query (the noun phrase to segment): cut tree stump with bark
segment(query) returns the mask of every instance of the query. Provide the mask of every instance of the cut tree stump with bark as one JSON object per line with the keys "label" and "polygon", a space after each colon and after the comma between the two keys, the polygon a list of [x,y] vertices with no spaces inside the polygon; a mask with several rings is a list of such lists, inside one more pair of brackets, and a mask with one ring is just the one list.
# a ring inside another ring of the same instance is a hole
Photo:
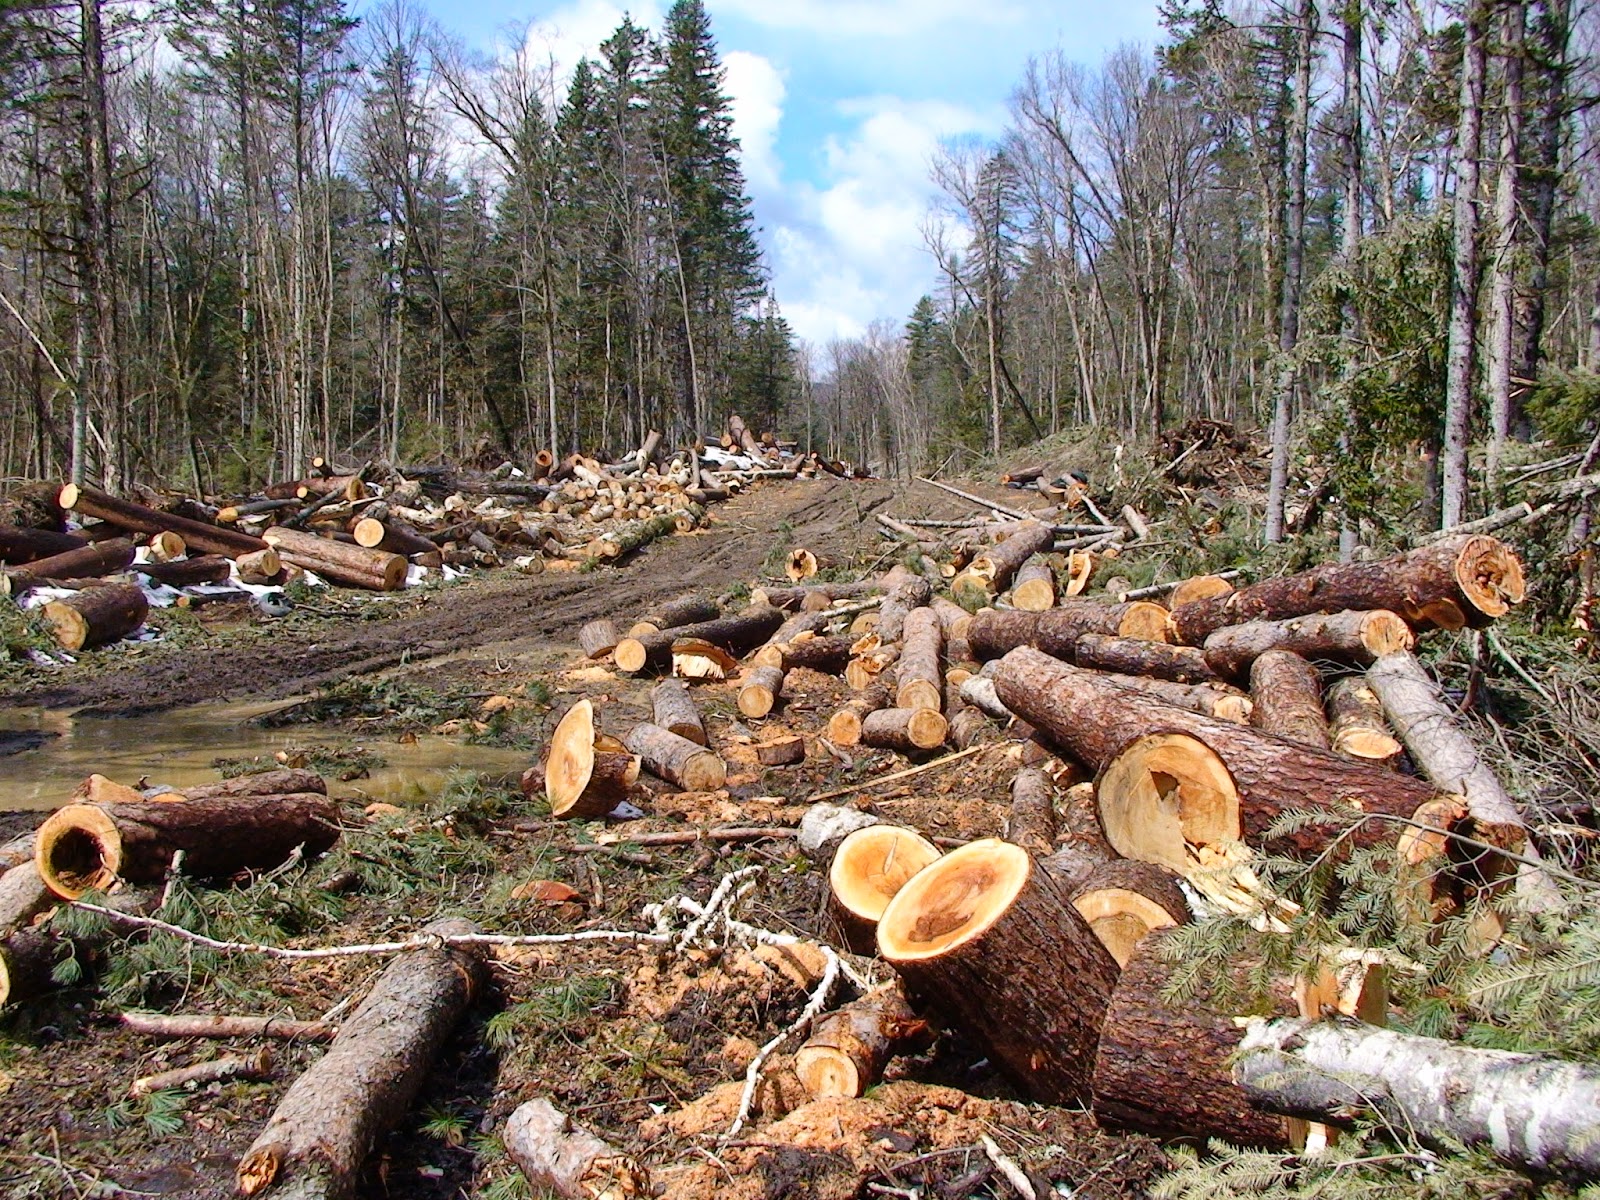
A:
{"label": "cut tree stump with bark", "polygon": [[92,544],[82,544],[53,555],[36,559],[25,566],[8,568],[3,573],[6,594],[17,595],[33,586],[36,580],[97,578],[124,570],[132,564],[135,557],[135,548],[131,540],[123,537]]}
{"label": "cut tree stump with bark", "polygon": [[1391,764],[1403,753],[1401,744],[1391,731],[1377,695],[1362,676],[1350,676],[1336,682],[1327,692],[1327,707],[1331,748],[1343,756]]}
{"label": "cut tree stump with bark", "polygon": [[1275,649],[1259,655],[1252,664],[1250,677],[1253,708],[1250,721],[1254,727],[1292,741],[1326,750],[1331,748],[1324,710],[1320,676],[1312,664],[1295,652]]}
{"label": "cut tree stump with bark", "polygon": [[1184,684],[1216,682],[1219,676],[1208,664],[1203,652],[1196,648],[1136,638],[1128,638],[1089,633],[1078,637],[1074,644],[1071,659],[1076,665],[1122,675],[1143,676]]}
{"label": "cut tree stump with bark", "polygon": [[757,666],[746,672],[737,695],[737,706],[743,715],[752,719],[761,719],[770,714],[782,693],[784,682],[784,673],[779,667]]}
{"label": "cut tree stump with bark", "polygon": [[646,671],[661,672],[670,667],[673,642],[682,639],[697,639],[709,642],[735,656],[744,654],[765,642],[784,621],[783,611],[769,606],[751,606],[741,612],[702,622],[668,628],[638,637],[630,636],[620,641],[612,654],[617,667],[628,674],[638,674]]}
{"label": "cut tree stump with bark", "polygon": [[655,724],[642,723],[633,727],[623,739],[629,752],[638,755],[645,768],[655,775],[691,792],[710,792],[722,787],[726,778],[726,768],[722,759],[714,752]]}
{"label": "cut tree stump with bark", "polygon": [[880,986],[815,1021],[810,1035],[795,1055],[795,1072],[814,1100],[832,1097],[857,1098],[881,1079],[884,1068],[895,1054],[918,1050],[933,1040],[929,1023],[912,1009],[897,982]]}
{"label": "cut tree stump with bark", "polygon": [[860,743],[863,721],[869,714],[888,707],[893,699],[884,683],[874,682],[847,700],[841,708],[832,714],[825,730],[829,740],[840,746],[853,746]]}
{"label": "cut tree stump with bark", "polygon": [[51,530],[24,528],[8,525],[0,525],[0,562],[14,566],[28,563],[84,548],[89,544],[83,537],[70,533],[59,533]]}
{"label": "cut tree stump with bark", "polygon": [[136,631],[144,622],[148,613],[148,601],[142,589],[133,584],[112,584],[88,589],[44,605],[42,613],[61,649],[73,652],[108,644]]}
{"label": "cut tree stump with bark", "polygon": [[308,857],[325,851],[339,838],[339,808],[323,794],[307,793],[269,796],[241,796],[130,804],[67,804],[49,816],[37,831],[34,862],[43,881],[58,895],[74,900],[90,889],[104,890],[118,878],[134,882],[156,882],[164,879],[176,852],[184,852],[183,873],[198,879],[223,878],[243,870],[265,870],[281,865],[300,846]]}
{"label": "cut tree stump with bark", "polygon": [[1317,613],[1386,609],[1399,615],[1416,630],[1478,628],[1505,614],[1525,596],[1522,566],[1510,548],[1490,536],[1467,535],[1453,537],[1376,562],[1323,565],[1299,574],[1262,581],[1224,596],[1190,602],[1172,610],[1177,639],[1185,644],[1202,645],[1210,635],[1225,627],[1259,619],[1278,620]]}
{"label": "cut tree stump with bark", "polygon": [[1121,967],[1126,966],[1138,945],[1153,931],[1190,921],[1190,908],[1174,874],[1153,864],[1127,859],[1114,859],[1095,866],[1071,891],[1071,901]]}
{"label": "cut tree stump with bark", "polygon": [[940,711],[942,707],[943,675],[941,660],[943,645],[942,627],[937,613],[925,606],[912,609],[904,619],[901,656],[897,668],[896,707],[906,709],[923,708]]}
{"label": "cut tree stump with bark", "polygon": [[1204,657],[1216,674],[1229,678],[1246,678],[1254,658],[1271,649],[1291,651],[1311,661],[1327,660],[1365,666],[1383,654],[1410,649],[1416,640],[1409,626],[1394,612],[1378,609],[1306,615],[1278,621],[1256,620],[1218,630],[1204,639]]}
{"label": "cut tree stump with bark", "polygon": [[1049,553],[1054,544],[1055,535],[1052,525],[1028,519],[1016,525],[1008,537],[977,557],[952,580],[951,593],[956,602],[973,611],[990,604],[997,595],[1008,587],[1019,568],[1035,554]]}
{"label": "cut tree stump with bark", "polygon": [[1049,775],[1038,767],[1023,767],[1014,778],[1011,787],[1011,807],[1005,830],[1006,840],[1021,847],[1036,859],[1042,859],[1054,853],[1057,824],[1054,802],[1054,787]]}
{"label": "cut tree stump with bark", "polygon": [[924,709],[883,708],[867,714],[861,723],[861,742],[869,746],[892,749],[904,754],[912,755],[939,747],[944,742],[948,727],[946,719],[936,710]]}
{"label": "cut tree stump with bark", "polygon": [[265,541],[277,550],[282,561],[316,573],[335,583],[372,590],[393,591],[404,585],[409,567],[407,560],[400,555],[323,538],[297,530],[276,527],[265,531]]}
{"label": "cut tree stump with bark", "polygon": [[579,630],[578,637],[579,643],[586,657],[593,660],[602,658],[611,653],[622,639],[623,635],[615,621],[608,618],[601,618],[586,623]]}
{"label": "cut tree stump with bark", "polygon": [[265,548],[266,544],[261,538],[167,513],[113,497],[89,488],[68,484],[59,489],[59,502],[64,509],[99,519],[119,528],[149,535],[169,530],[179,533],[191,549],[205,553],[223,554],[232,557]]}
{"label": "cut tree stump with bark", "polygon": [[[359,1008],[345,1021],[326,1054],[292,1084],[237,1168],[237,1187],[244,1196],[262,1194],[347,1200],[356,1194],[361,1167],[380,1134],[400,1121],[460,1017],[488,982],[484,957],[476,947],[453,946],[413,950],[400,955],[385,971]],[[445,919],[426,925],[424,933],[449,936],[476,932],[476,927],[463,919]]]}
{"label": "cut tree stump with bark", "polygon": [[940,856],[940,850],[913,830],[888,824],[875,824],[851,832],[839,843],[829,868],[830,908],[847,947],[857,954],[872,955],[876,949],[876,928],[881,915],[896,893],[917,873]]}
{"label": "cut tree stump with bark", "polygon": [[976,1038],[1026,1093],[1046,1104],[1076,1104],[1086,1099],[1102,1020],[1117,978],[1117,965],[1052,876],[1019,847],[993,838],[967,844],[927,866],[903,886],[882,914],[878,927],[878,952],[917,995],[928,997],[955,1025]]}
{"label": "cut tree stump with bark", "polygon": [[[639,777],[640,759],[634,754],[598,747],[592,701],[583,698],[568,709],[553,732],[543,774],[544,795],[555,818],[592,819],[605,816],[626,798]],[[524,793],[537,786],[536,769],[532,769],[523,776]]]}
{"label": "cut tree stump with bark", "polygon": [[1011,600],[1015,608],[1025,611],[1036,612],[1046,611],[1055,605],[1057,598],[1056,574],[1045,557],[1036,554],[1025,562],[1018,570],[1013,584]]}
{"label": "cut tree stump with bark", "polygon": [[702,718],[694,704],[688,685],[678,678],[660,680],[651,690],[653,723],[703,747],[709,745]]}
{"label": "cut tree stump with bark", "polygon": [[699,593],[691,593],[673,598],[646,611],[627,631],[627,637],[638,638],[650,634],[712,620],[720,616],[720,610],[714,599]]}
{"label": "cut tree stump with bark", "polygon": [[1154,602],[1136,601],[1119,604],[1107,604],[1092,600],[1070,599],[1045,612],[1030,613],[1019,610],[983,610],[975,614],[967,630],[967,641],[978,660],[994,659],[1019,646],[1031,646],[1069,662],[1080,637],[1094,632],[1108,636],[1166,642],[1167,610]]}
{"label": "cut tree stump with bark", "polygon": [[525,1102],[512,1112],[501,1132],[501,1142],[536,1193],[566,1200],[627,1200],[652,1195],[648,1174],[636,1161],[578,1124],[543,1097]]}

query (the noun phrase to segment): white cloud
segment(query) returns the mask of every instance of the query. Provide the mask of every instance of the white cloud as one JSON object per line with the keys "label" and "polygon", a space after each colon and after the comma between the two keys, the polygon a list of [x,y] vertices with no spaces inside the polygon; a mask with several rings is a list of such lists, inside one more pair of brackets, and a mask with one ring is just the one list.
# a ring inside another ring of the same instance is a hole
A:
{"label": "white cloud", "polygon": [[649,29],[659,28],[664,14],[662,0],[638,0],[624,5],[608,0],[578,0],[529,24],[525,43],[529,49],[555,65],[557,77],[563,84],[581,57],[596,58],[601,44],[613,34],[626,16],[631,16],[636,25]]}
{"label": "white cloud", "polygon": [[1002,0],[991,0],[976,7],[967,0],[770,0],[711,0],[711,6],[716,13],[736,16],[760,26],[827,35],[835,38],[868,36],[904,38],[947,24],[1007,24],[1020,19],[1023,14],[1016,4]]}
{"label": "white cloud", "polygon": [[731,102],[733,132],[741,144],[743,169],[750,187],[757,192],[774,192],[779,185],[781,170],[776,151],[777,134],[782,116],[786,87],[782,73],[764,56],[744,51],[731,51],[722,58],[726,73],[725,89]]}

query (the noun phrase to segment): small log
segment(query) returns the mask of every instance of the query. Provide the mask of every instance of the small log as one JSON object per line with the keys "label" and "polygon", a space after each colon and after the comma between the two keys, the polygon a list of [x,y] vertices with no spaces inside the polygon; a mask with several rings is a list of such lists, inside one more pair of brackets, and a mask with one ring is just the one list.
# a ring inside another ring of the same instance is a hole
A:
{"label": "small log", "polygon": [[777,647],[781,657],[779,663],[761,662],[759,650],[756,661],[762,665],[778,665],[786,671],[796,668],[802,668],[826,674],[839,675],[845,670],[850,660],[852,647],[858,639],[847,635],[833,636],[805,636]]}
{"label": "small log", "polygon": [[677,532],[677,515],[672,513],[665,513],[627,523],[596,539],[592,545],[598,556],[604,559],[617,559],[642,548],[660,537],[669,536]]}
{"label": "small log", "polygon": [[269,1048],[261,1047],[256,1052],[246,1055],[230,1055],[137,1078],[130,1085],[128,1094],[134,1097],[146,1096],[153,1092],[221,1081],[234,1078],[255,1080],[267,1077],[272,1069],[273,1057]]}
{"label": "small log", "polygon": [[231,798],[258,797],[304,793],[327,794],[326,781],[317,773],[309,770],[285,768],[237,776],[217,783],[179,789],[178,794],[188,801],[206,801]]}
{"label": "small log", "polygon": [[1257,620],[1219,630],[1205,639],[1203,654],[1216,674],[1231,678],[1246,676],[1255,658],[1270,649],[1291,651],[1313,661],[1326,660],[1366,666],[1383,654],[1410,649],[1415,640],[1409,626],[1395,614],[1384,609],[1308,615],[1279,621]]}
{"label": "small log", "polygon": [[1098,865],[1071,890],[1071,902],[1120,966],[1125,968],[1137,946],[1153,931],[1190,921],[1190,909],[1175,875],[1153,864],[1118,858]]}
{"label": "small log", "polygon": [[933,749],[943,744],[948,729],[946,719],[935,709],[920,709],[884,708],[867,714],[861,724],[861,741],[869,746],[892,749],[904,754],[913,754]]}
{"label": "small log", "polygon": [[1185,644],[1200,645],[1220,628],[1258,619],[1278,620],[1315,613],[1385,609],[1400,615],[1414,630],[1476,628],[1497,619],[1522,600],[1526,590],[1521,563],[1506,545],[1487,535],[1467,535],[1448,538],[1377,562],[1324,565],[1299,574],[1259,582],[1224,596],[1194,601],[1173,610],[1176,638]]}
{"label": "small log", "polygon": [[1402,746],[1390,729],[1380,700],[1369,684],[1361,676],[1350,676],[1336,682],[1326,695],[1331,746],[1334,751],[1348,757],[1392,764],[1401,754]]}
{"label": "small log", "polygon": [[226,581],[231,577],[233,565],[229,558],[219,555],[204,555],[195,557],[165,562],[151,562],[139,565],[136,569],[157,582],[175,588]]}
{"label": "small log", "polygon": [[978,709],[991,718],[1001,721],[1010,721],[1014,714],[999,700],[992,677],[980,674],[968,677],[959,685],[959,695],[963,702]]}
{"label": "small log", "polygon": [[1092,600],[1070,599],[1043,613],[1029,613],[1018,610],[985,610],[975,614],[967,631],[968,642],[979,660],[994,659],[1019,646],[1029,645],[1064,660],[1071,660],[1078,639],[1088,633],[1161,642],[1167,641],[1168,611],[1159,604],[1142,600],[1113,605]]}
{"label": "small log", "polygon": [[114,642],[135,631],[143,624],[148,613],[148,600],[140,587],[129,584],[114,584],[85,590],[45,605],[42,611],[58,644],[70,653]]}
{"label": "small log", "polygon": [[885,1066],[895,1054],[913,1050],[931,1041],[930,1025],[911,1008],[900,988],[891,982],[816,1020],[809,1037],[795,1055],[795,1072],[814,1100],[832,1097],[858,1098],[881,1079]]}
{"label": "small log", "polygon": [[1299,655],[1287,650],[1270,650],[1256,657],[1251,668],[1252,726],[1295,742],[1326,750],[1331,747],[1324,713],[1320,677],[1315,667]]}
{"label": "small log", "polygon": [[1073,1104],[1086,1100],[1100,1026],[1117,978],[1117,964],[1070,903],[1059,884],[1020,847],[987,838],[962,847],[928,865],[902,887],[884,911],[878,925],[878,951],[915,994],[929,997],[959,1027],[976,1038],[1025,1091],[1042,1103]]}
{"label": "small log", "polygon": [[300,846],[308,856],[322,853],[339,835],[338,807],[324,795],[310,793],[260,797],[238,797],[129,804],[67,804],[48,817],[38,830],[34,861],[41,878],[57,895],[74,900],[91,889],[104,890],[119,877],[134,882],[156,882],[164,879],[176,852],[184,852],[183,872],[198,879],[224,878],[242,870],[264,870],[280,865]]}
{"label": "small log", "polygon": [[301,1041],[329,1041],[338,1032],[335,1026],[319,1021],[306,1021],[277,1017],[264,1017],[218,1014],[171,1014],[131,1011],[118,1014],[123,1026],[133,1033],[145,1036],[176,1039],[197,1038],[249,1038],[264,1037]]}
{"label": "small log", "polygon": [[838,582],[788,587],[758,587],[751,591],[751,604],[764,604],[792,612],[825,610],[841,600],[853,599],[883,591],[883,586],[878,581],[864,581],[856,583],[844,583]]}
{"label": "small log", "polygon": [[788,617],[762,646],[755,650],[750,661],[754,666],[784,667],[784,652],[795,640],[803,635],[814,634],[826,626],[826,620],[817,612],[801,612]]}
{"label": "small log", "polygon": [[[282,1195],[321,1196],[344,1200],[355,1194],[360,1168],[379,1135],[402,1118],[459,1018],[488,981],[484,957],[474,946],[418,949],[402,954],[388,967],[358,1009],[343,1024],[327,1053],[291,1085],[267,1124],[238,1164],[236,1182],[241,1195],[252,1196],[276,1185]],[[432,922],[423,932],[441,935],[473,933],[477,928],[465,920],[449,919]]]}
{"label": "small log", "polygon": [[877,824],[853,831],[840,842],[829,868],[831,911],[843,937],[844,944],[856,954],[874,955],[877,923],[894,895],[916,874],[941,855],[938,849],[914,830],[887,824]]}
{"label": "small log", "polygon": [[989,739],[995,732],[994,725],[984,713],[975,707],[964,707],[948,720],[947,740],[957,749],[964,750]]}
{"label": "small log", "polygon": [[170,563],[182,558],[187,554],[187,547],[181,535],[168,529],[149,536],[147,544],[149,561],[154,564]]}
{"label": "small log", "polygon": [[804,761],[806,754],[806,746],[804,738],[798,735],[787,735],[754,746],[758,762],[764,766],[786,766]]}
{"label": "small log", "polygon": [[1032,520],[1027,520],[1018,524],[1010,536],[973,560],[951,583],[952,595],[957,602],[972,611],[990,604],[995,597],[1008,586],[1018,569],[1033,555],[1049,552],[1055,543],[1053,526]]}
{"label": "small log", "polygon": [[687,791],[710,792],[722,787],[726,778],[726,767],[721,758],[714,752],[654,724],[642,723],[633,727],[623,739],[629,752],[639,756],[647,770]]}
{"label": "small log", "polygon": [[611,653],[622,639],[622,634],[615,621],[605,618],[589,621],[579,629],[578,638],[581,648],[588,659],[600,659]]}
{"label": "small log", "polygon": [[399,555],[321,538],[301,531],[276,527],[265,532],[266,541],[277,550],[282,561],[315,572],[336,583],[373,590],[392,591],[404,585],[408,569],[407,559]]}
{"label": "small log", "polygon": [[59,502],[63,508],[107,522],[119,528],[149,535],[169,530],[179,533],[190,548],[203,553],[221,554],[233,557],[264,548],[266,544],[262,539],[236,531],[173,515],[113,497],[89,488],[68,484],[59,489]]}
{"label": "small log", "polygon": [[708,746],[708,740],[702,719],[692,700],[688,686],[681,679],[669,678],[658,682],[651,690],[653,723],[700,746]]}
{"label": "small log", "polygon": [[[561,719],[552,735],[543,775],[544,793],[553,817],[591,819],[604,816],[625,799],[638,777],[641,763],[636,755],[598,747],[592,701],[583,698],[571,706]],[[537,774],[532,769],[523,776],[523,792],[537,786]]]}
{"label": "small log", "polygon": [[30,860],[5,870],[0,877],[0,940],[28,924],[34,916],[56,903],[56,897],[45,884],[33,862]]}
{"label": "small log", "polygon": [[630,1200],[652,1194],[647,1172],[631,1158],[581,1126],[542,1097],[519,1105],[507,1120],[501,1134],[501,1141],[535,1193],[565,1200]]}
{"label": "small log", "polygon": [[1204,653],[1196,648],[1134,638],[1113,637],[1089,632],[1080,636],[1075,641],[1071,660],[1079,666],[1125,675],[1141,675],[1187,684],[1217,681],[1218,675],[1208,664]]}
{"label": "small log", "polygon": [[624,638],[614,650],[613,657],[619,669],[632,675],[649,670],[659,672],[670,666],[673,642],[681,638],[697,638],[714,644],[734,655],[742,655],[760,645],[784,622],[783,612],[770,606],[751,606],[741,612],[698,623],[666,628],[659,632]]}
{"label": "small log", "polygon": [[838,746],[853,746],[860,743],[863,721],[869,714],[888,707],[892,700],[887,687],[881,683],[874,683],[860,690],[830,717],[826,728],[827,738]]}
{"label": "small log", "polygon": [[8,568],[3,574],[6,594],[17,595],[35,585],[37,580],[97,578],[123,570],[133,563],[135,551],[132,541],[123,537],[88,545],[84,545],[32,561],[28,566]]}
{"label": "small log", "polygon": [[1100,676],[1110,683],[1149,695],[1165,703],[1222,720],[1242,724],[1249,723],[1254,706],[1250,696],[1223,683],[1199,684],[1183,684],[1155,678],[1104,673]]}
{"label": "small log", "polygon": [[283,567],[276,550],[269,546],[261,550],[239,555],[234,560],[239,579],[243,582],[259,586],[270,582],[277,577]]}
{"label": "small log", "polygon": [[737,704],[740,712],[747,717],[757,719],[767,716],[772,710],[783,689],[784,673],[780,668],[759,666],[747,672],[741,684],[737,698]]}
{"label": "small log", "polygon": [[1049,775],[1039,767],[1023,767],[1014,778],[1011,787],[1011,807],[1005,830],[1006,840],[1021,847],[1036,859],[1042,859],[1054,853],[1057,825],[1054,804],[1054,789]]}
{"label": "small log", "polygon": [[357,545],[409,557],[434,552],[437,547],[413,528],[393,517],[381,520],[369,515],[352,520],[349,530]]}
{"label": "small log", "polygon": [[89,544],[82,536],[69,533],[60,533],[49,530],[0,525],[0,561],[13,566],[29,563],[84,548]]}
{"label": "small log", "polygon": [[943,646],[942,629],[938,615],[929,607],[916,607],[905,615],[902,636],[902,651],[897,670],[896,707],[904,709],[926,708],[938,711],[942,708],[943,676],[940,659]]}
{"label": "small log", "polygon": [[1043,556],[1035,554],[1018,569],[1012,591],[1012,603],[1015,608],[1025,611],[1038,612],[1046,611],[1055,605],[1057,597],[1056,573]]}

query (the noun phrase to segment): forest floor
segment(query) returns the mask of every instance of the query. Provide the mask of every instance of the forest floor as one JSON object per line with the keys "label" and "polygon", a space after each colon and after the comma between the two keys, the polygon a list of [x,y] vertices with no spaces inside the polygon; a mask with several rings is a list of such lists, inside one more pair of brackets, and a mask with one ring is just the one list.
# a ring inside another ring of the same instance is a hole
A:
{"label": "forest floor", "polygon": [[[658,542],[620,569],[527,578],[503,572],[387,597],[316,597],[285,618],[215,626],[178,613],[162,641],[116,647],[53,677],[31,666],[0,675],[0,699],[146,731],[154,714],[221,701],[285,701],[275,720],[307,735],[307,749],[282,749],[275,760],[321,769],[344,804],[345,834],[331,853],[301,869],[211,889],[179,884],[162,913],[216,937],[330,946],[405,936],[441,914],[467,916],[487,930],[522,933],[648,928],[643,906],[683,895],[703,902],[728,871],[759,865],[764,878],[740,918],[770,930],[837,942],[824,905],[825,880],[790,840],[629,848],[635,833],[722,824],[794,826],[811,796],[841,788],[854,806],[958,840],[1000,833],[1015,765],[1005,742],[898,786],[850,789],[905,764],[897,755],[865,749],[779,769],[756,766],[751,742],[780,732],[814,732],[841,699],[843,681],[798,671],[771,720],[742,724],[728,684],[697,690],[711,739],[729,762],[726,790],[682,795],[657,782],[644,820],[576,828],[550,821],[541,800],[524,799],[515,772],[482,772],[486,746],[522,751],[533,765],[555,718],[578,696],[591,696],[609,733],[648,715],[648,684],[580,660],[577,628],[597,616],[629,618],[652,603],[696,588],[720,594],[770,578],[789,546],[806,545],[847,578],[884,570],[892,561],[871,514],[958,516],[972,507],[924,485],[825,479],[762,486],[717,508],[708,531]],[[512,949],[496,956],[493,986],[452,1036],[406,1119],[370,1155],[360,1194],[407,1198],[528,1195],[494,1135],[515,1106],[539,1095],[650,1165],[665,1196],[724,1198],[1010,1195],[981,1146],[986,1134],[1031,1171],[1043,1194],[1066,1184],[1085,1200],[1139,1194],[1166,1162],[1156,1142],[1101,1134],[1087,1114],[1026,1105],[973,1049],[947,1034],[922,1056],[896,1060],[891,1081],[860,1101],[799,1103],[780,1056],[751,1130],[722,1142],[750,1057],[799,1014],[815,981],[813,966],[763,951],[666,955],[647,946],[588,944]],[[270,1078],[129,1099],[133,1078],[246,1046],[148,1040],[124,1031],[115,1014],[126,1009],[319,1017],[369,988],[385,960],[350,957],[289,964],[249,955],[223,957],[162,936],[102,940],[74,983],[0,1018],[0,1190],[14,1196],[231,1196],[235,1166],[291,1082],[322,1050],[280,1043]],[[422,733],[458,743],[457,774],[440,792],[405,807],[371,803],[361,784],[372,763]],[[53,752],[50,740],[0,761],[12,773]],[[6,836],[39,820],[31,811],[2,818]]]}

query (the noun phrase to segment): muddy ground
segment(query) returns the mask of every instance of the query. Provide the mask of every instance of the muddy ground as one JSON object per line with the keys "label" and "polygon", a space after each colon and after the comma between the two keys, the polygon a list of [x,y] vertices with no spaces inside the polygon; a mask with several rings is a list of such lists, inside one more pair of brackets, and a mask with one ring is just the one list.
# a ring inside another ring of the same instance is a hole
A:
{"label": "muddy ground", "polygon": [[[438,915],[466,915],[488,930],[529,933],[645,928],[641,908],[679,895],[703,900],[727,871],[757,864],[763,879],[740,916],[764,928],[833,940],[820,873],[785,839],[735,846],[628,847],[628,835],[727,823],[793,826],[811,796],[842,788],[844,802],[954,841],[1000,832],[1015,753],[1006,743],[901,785],[854,791],[851,786],[907,764],[889,752],[818,753],[796,768],[759,768],[749,743],[781,730],[814,732],[841,698],[841,681],[801,672],[770,721],[742,723],[726,684],[698,690],[710,735],[729,762],[728,788],[708,796],[678,795],[657,782],[637,797],[647,816],[619,827],[559,825],[507,775],[474,774],[474,745],[524,746],[531,764],[554,719],[576,696],[590,696],[613,733],[645,715],[647,684],[577,660],[576,629],[591,618],[630,615],[688,589],[728,594],[768,577],[790,545],[811,547],[843,578],[881,571],[894,559],[871,514],[959,516],[971,506],[922,485],[824,479],[761,487],[716,508],[710,530],[657,543],[619,569],[525,577],[502,571],[439,589],[380,598],[318,597],[289,618],[187,626],[165,643],[113,651],[79,669],[7,677],[5,700],[111,720],[217,700],[300,698],[285,718],[345,732],[369,754],[425,730],[460,739],[462,776],[427,804],[402,809],[361,803],[361,755],[308,751],[301,759],[344,783],[346,833],[330,855],[288,873],[208,887],[179,882],[163,914],[219,937],[327,946],[403,936]],[[1140,1193],[1164,1162],[1153,1142],[1100,1134],[1084,1114],[1027,1106],[960,1036],[944,1033],[925,1053],[893,1063],[890,1082],[861,1101],[802,1104],[780,1055],[751,1130],[722,1142],[750,1055],[800,1013],[814,977],[736,946],[720,954],[660,955],[646,946],[512,949],[496,957],[493,986],[458,1027],[406,1119],[371,1155],[359,1194],[406,1198],[528,1195],[494,1135],[515,1105],[539,1094],[650,1165],[663,1196],[735,1198],[1012,1195],[980,1148],[986,1133],[1031,1172],[1041,1196],[1069,1187],[1087,1200]],[[18,1196],[231,1196],[234,1167],[294,1077],[322,1053],[312,1046],[277,1044],[271,1077],[132,1101],[126,1091],[135,1076],[250,1048],[246,1043],[157,1042],[123,1032],[119,1009],[321,1016],[364,993],[385,963],[364,957],[288,965],[248,955],[225,958],[165,938],[117,937],[83,926],[57,991],[0,1015],[0,1192]],[[0,761],[0,768],[21,770],[49,744]]]}

